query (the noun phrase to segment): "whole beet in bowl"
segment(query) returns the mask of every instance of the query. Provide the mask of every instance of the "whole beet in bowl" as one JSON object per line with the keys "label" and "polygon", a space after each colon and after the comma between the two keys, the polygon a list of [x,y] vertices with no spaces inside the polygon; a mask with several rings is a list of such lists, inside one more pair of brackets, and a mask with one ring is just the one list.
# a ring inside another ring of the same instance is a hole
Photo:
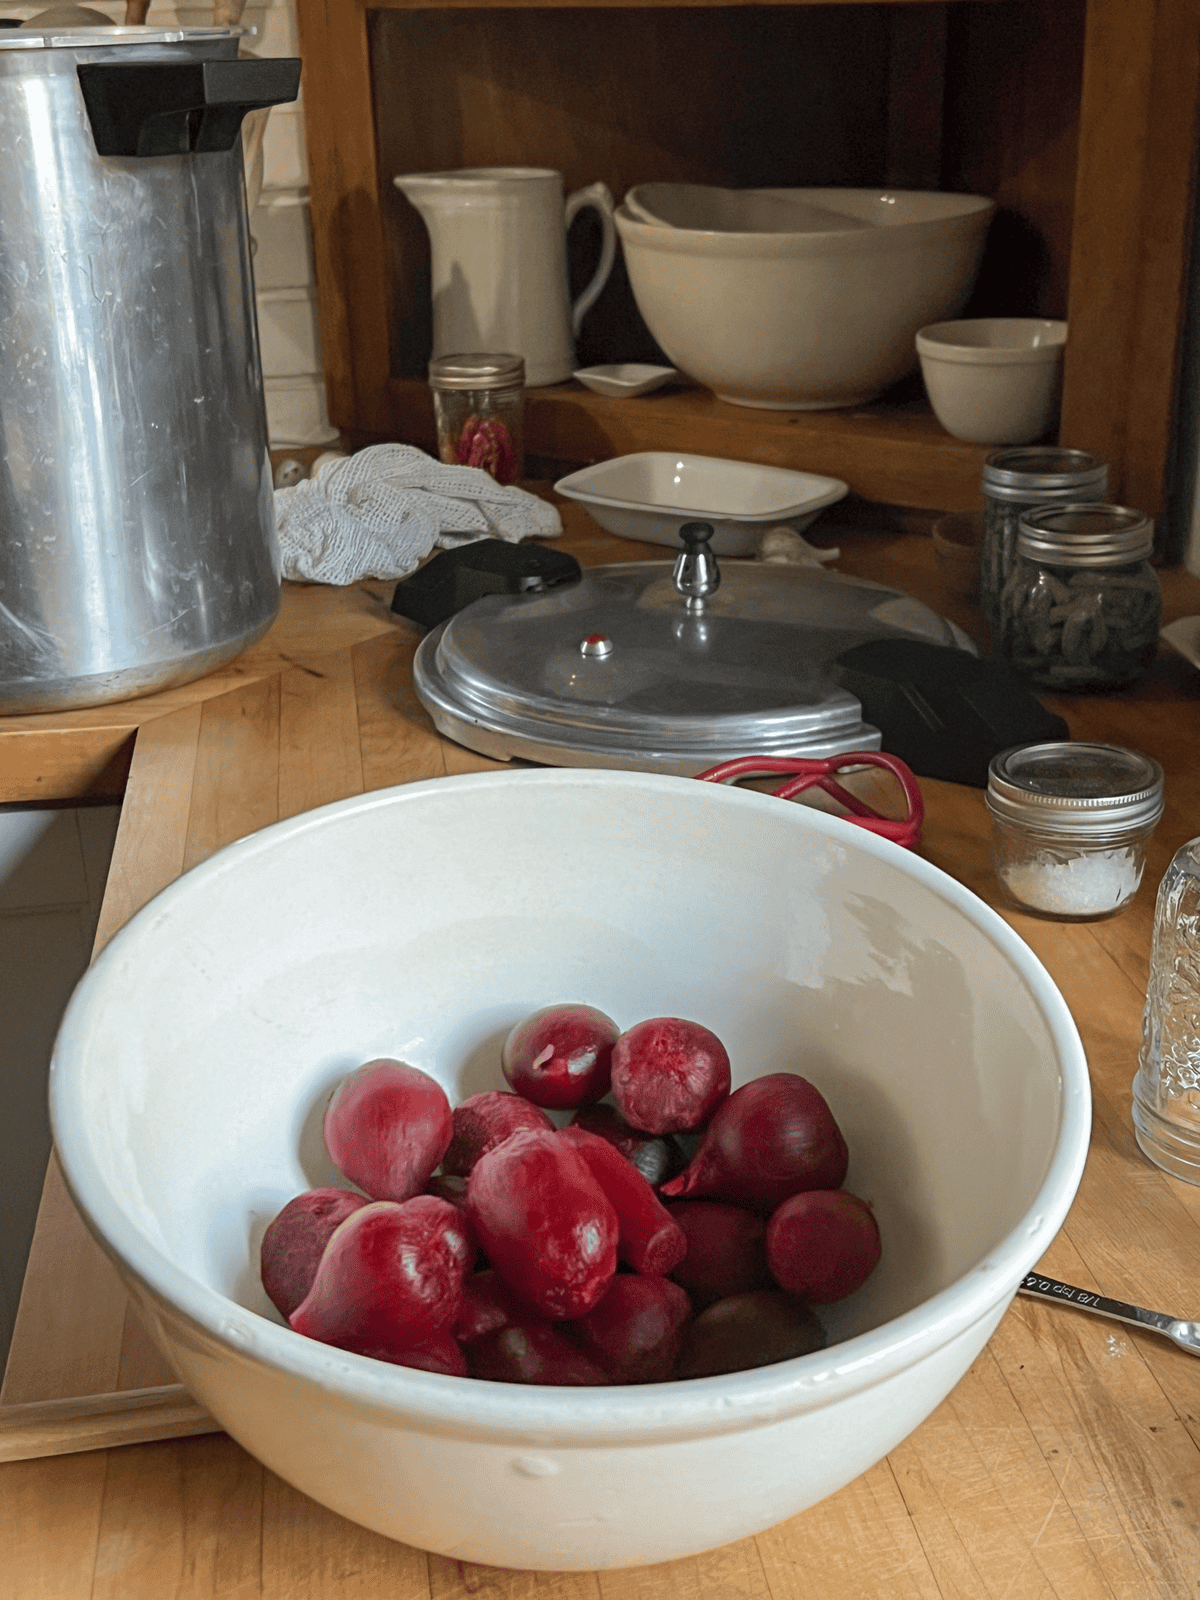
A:
{"label": "whole beet in bowl", "polygon": [[[1087,1156],[1090,1102],[1084,1050],[1062,997],[1028,947],[978,898],[920,858],[837,818],[759,794],[657,774],[537,769],[415,783],[309,812],[228,847],[158,896],[113,939],[79,986],[62,1023],[51,1072],[55,1144],[73,1196],[182,1383],[247,1450],[305,1494],[372,1530],[451,1557],[513,1568],[591,1570],[661,1562],[725,1544],[787,1519],[857,1477],[914,1430],[962,1377],[1066,1216]],[[369,1057],[394,1055],[434,1075],[453,1100],[500,1086],[499,1049],[517,1019],[567,999],[596,1006],[622,1025],[665,1013],[703,1021],[729,1048],[735,1086],[765,1072],[798,1071],[822,1089],[851,1148],[847,1187],[873,1204],[884,1258],[862,1290],[824,1313],[828,1349],[735,1375],[631,1387],[560,1389],[496,1383],[403,1369],[307,1340],[282,1324],[258,1283],[258,1246],[268,1221],[299,1190],[340,1181],[323,1147],[320,1116],[333,1085]]]}

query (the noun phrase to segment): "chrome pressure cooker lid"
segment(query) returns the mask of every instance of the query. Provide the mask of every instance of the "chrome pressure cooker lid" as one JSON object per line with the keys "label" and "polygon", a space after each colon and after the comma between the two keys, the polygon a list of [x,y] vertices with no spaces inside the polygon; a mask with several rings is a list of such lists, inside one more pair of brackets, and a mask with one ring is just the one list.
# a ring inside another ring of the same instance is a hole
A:
{"label": "chrome pressure cooker lid", "polygon": [[835,681],[833,659],[853,645],[884,637],[906,637],[974,649],[967,637],[919,601],[896,589],[816,568],[726,561],[710,588],[705,573],[716,574],[716,563],[702,540],[698,580],[695,549],[672,564],[648,561],[587,569],[578,583],[543,593],[489,596],[474,602],[427,635],[415,653],[415,690],[442,734],[495,759],[524,758],[553,765],[618,767],[690,775],[731,756],[760,755],[822,757],[881,747],[880,731],[863,721],[860,702]]}

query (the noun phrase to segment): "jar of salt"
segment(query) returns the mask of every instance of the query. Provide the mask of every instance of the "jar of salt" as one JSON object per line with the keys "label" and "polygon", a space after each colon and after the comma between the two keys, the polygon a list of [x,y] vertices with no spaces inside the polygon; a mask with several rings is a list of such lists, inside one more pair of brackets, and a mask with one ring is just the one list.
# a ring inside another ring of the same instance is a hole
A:
{"label": "jar of salt", "polygon": [[1007,901],[1020,910],[1059,920],[1097,920],[1119,911],[1131,901],[1142,880],[1145,847],[1163,811],[1163,772],[1157,762],[1140,752],[1104,743],[1057,741],[1014,747],[995,756],[989,766],[986,802],[991,818],[995,873]]}

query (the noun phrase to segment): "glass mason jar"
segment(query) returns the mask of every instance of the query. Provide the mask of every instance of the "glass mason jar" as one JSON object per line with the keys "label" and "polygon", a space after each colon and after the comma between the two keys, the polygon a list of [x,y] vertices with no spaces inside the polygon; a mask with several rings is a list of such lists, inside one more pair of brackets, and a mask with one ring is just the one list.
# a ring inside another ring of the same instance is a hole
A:
{"label": "glass mason jar", "polygon": [[1059,690],[1107,689],[1131,685],[1143,675],[1156,655],[1162,608],[1159,580],[1149,560],[1153,547],[1153,523],[1140,512],[1126,507],[1092,503],[1041,507],[1022,516],[1018,527],[1016,564],[998,598],[995,643],[999,652],[1036,685]]}
{"label": "glass mason jar", "polygon": [[1132,1089],[1132,1120],[1139,1147],[1156,1165],[1175,1176],[1200,1184],[1200,839],[1193,839],[1178,849],[1158,889],[1139,1065]]}
{"label": "glass mason jar", "polygon": [[989,627],[996,633],[998,598],[1016,563],[1016,541],[1019,518],[1023,512],[1045,504],[1104,500],[1107,493],[1108,465],[1087,451],[1051,446],[1013,447],[993,452],[985,459],[982,480],[983,511],[981,533],[980,604]]}
{"label": "glass mason jar", "polygon": [[500,484],[515,484],[524,474],[523,412],[524,408],[524,359],[509,353],[466,353],[437,356],[429,362],[428,375],[433,399],[439,458],[444,463],[482,468]]}
{"label": "glass mason jar", "polygon": [[1145,848],[1163,811],[1163,774],[1159,763],[1137,751],[1102,743],[1054,741],[1012,748],[996,755],[989,765],[986,804],[991,817],[994,870],[1006,900],[1017,909],[1057,920],[1095,920],[1114,914],[1130,902],[1142,882]]}

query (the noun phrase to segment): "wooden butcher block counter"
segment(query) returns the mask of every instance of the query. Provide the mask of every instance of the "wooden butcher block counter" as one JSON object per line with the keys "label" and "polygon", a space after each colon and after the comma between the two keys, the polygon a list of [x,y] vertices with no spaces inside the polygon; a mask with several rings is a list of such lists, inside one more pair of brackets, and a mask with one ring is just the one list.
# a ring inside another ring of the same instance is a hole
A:
{"label": "wooden butcher block counter", "polygon": [[[768,1532],[712,1553],[653,1568],[590,1574],[533,1574],[479,1568],[429,1555],[370,1534],[307,1500],[245,1454],[177,1387],[131,1314],[111,1268],[84,1233],[51,1163],[0,1404],[0,1600],[456,1600],[459,1595],[664,1600],[703,1596],[782,1600],[1178,1600],[1200,1594],[1200,1362],[1154,1335],[1019,1296],[969,1373],[930,1419],[874,1469],[822,1504]],[[0,801],[125,797],[97,944],[103,944],[150,896],[225,844],[298,811],[380,787],[494,765],[439,738],[413,695],[409,668],[419,632],[388,615],[389,584],[365,583],[345,589],[288,586],[279,620],[261,644],[201,683],[102,710],[0,719]],[[1076,1201],[1042,1269],[1078,1285],[1184,1317],[1200,1317],[1200,1189],[1168,1178],[1142,1158],[1131,1131],[1130,1094],[1143,1008],[1155,887],[1175,847],[1200,831],[1200,675],[1165,645],[1148,682],[1129,695],[1050,700],[1076,736],[1107,739],[1152,753],[1166,768],[1166,812],[1151,847],[1146,880],[1131,908],[1109,921],[1066,925],[1015,914],[999,906],[981,791],[925,779],[927,819],[922,853],[998,908],[1045,963],[1067,999],[1085,1042],[1095,1091],[1092,1150]],[[978,613],[941,588],[928,533],[837,531],[841,567],[914,591],[983,638]],[[565,545],[587,562],[666,554],[607,537],[576,507],[564,507]],[[1200,613],[1200,582],[1176,571],[1164,574],[1167,616]]]}

